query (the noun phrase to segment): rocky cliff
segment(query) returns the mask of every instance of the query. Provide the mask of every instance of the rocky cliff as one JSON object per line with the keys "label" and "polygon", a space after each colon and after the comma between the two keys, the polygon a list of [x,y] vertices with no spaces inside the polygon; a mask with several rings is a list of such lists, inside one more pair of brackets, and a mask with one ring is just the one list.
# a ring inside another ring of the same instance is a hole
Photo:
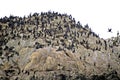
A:
{"label": "rocky cliff", "polygon": [[88,25],[82,26],[80,22],[76,22],[74,18],[70,15],[57,13],[58,12],[47,12],[43,13],[43,11],[41,14],[37,13],[31,14],[27,17],[20,17],[16,16],[4,17],[0,19],[0,79],[3,80],[119,80],[120,78],[120,39],[119,34],[117,37],[108,39],[106,40],[101,38],[95,33],[90,29]]}

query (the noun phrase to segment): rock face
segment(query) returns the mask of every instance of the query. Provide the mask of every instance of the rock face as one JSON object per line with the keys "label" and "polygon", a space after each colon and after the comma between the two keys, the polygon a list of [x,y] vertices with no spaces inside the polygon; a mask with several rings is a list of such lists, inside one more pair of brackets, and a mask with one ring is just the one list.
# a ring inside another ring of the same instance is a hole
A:
{"label": "rock face", "polygon": [[65,14],[61,14],[53,12],[48,12],[44,13],[40,13],[42,14],[34,13],[32,16],[31,14],[27,17],[22,18],[20,17],[15,16],[5,17],[0,19],[0,80],[119,80],[120,78],[120,39],[119,35],[116,37],[109,39],[105,40],[101,38],[90,29],[88,25],[83,26],[79,23],[81,22],[76,22],[74,18],[70,15]]}
{"label": "rock face", "polygon": [[30,62],[26,65],[24,70],[27,71],[31,70],[31,69],[35,70],[33,69],[37,70],[42,71],[52,71],[65,70],[69,71],[73,69],[74,71],[75,69],[78,70],[81,66],[81,70],[83,70],[84,66],[83,68],[83,64],[80,60],[78,56],[77,58],[77,54],[73,54],[72,52],[65,50],[67,51],[57,51],[53,48],[50,48],[46,47],[48,48],[39,49],[31,54],[29,60],[30,58]]}

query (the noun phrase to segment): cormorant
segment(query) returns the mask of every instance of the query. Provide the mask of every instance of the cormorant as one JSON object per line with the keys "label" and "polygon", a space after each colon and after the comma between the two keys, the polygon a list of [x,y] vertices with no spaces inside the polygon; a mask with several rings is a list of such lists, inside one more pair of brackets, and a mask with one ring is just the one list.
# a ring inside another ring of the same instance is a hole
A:
{"label": "cormorant", "polygon": [[108,32],[112,32],[112,29],[110,28],[108,28]]}

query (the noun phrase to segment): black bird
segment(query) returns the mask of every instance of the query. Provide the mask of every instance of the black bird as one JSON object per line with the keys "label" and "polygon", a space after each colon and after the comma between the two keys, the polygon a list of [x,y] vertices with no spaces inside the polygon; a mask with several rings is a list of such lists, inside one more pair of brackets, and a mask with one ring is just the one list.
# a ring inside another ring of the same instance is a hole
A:
{"label": "black bird", "polygon": [[112,29],[110,28],[108,28],[108,32],[112,32]]}
{"label": "black bird", "polygon": [[117,36],[119,36],[119,30],[117,33]]}

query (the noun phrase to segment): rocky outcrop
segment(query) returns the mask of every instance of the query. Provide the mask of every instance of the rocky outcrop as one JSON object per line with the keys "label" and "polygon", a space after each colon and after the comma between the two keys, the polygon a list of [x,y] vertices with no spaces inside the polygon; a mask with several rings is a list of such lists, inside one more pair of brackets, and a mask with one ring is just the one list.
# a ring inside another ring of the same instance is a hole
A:
{"label": "rocky outcrop", "polygon": [[101,38],[95,33],[90,29],[88,25],[82,26],[80,22],[76,22],[74,18],[73,19],[71,15],[55,13],[56,12],[48,12],[44,13],[40,13],[42,14],[34,13],[32,16],[31,14],[27,17],[22,18],[20,17],[15,16],[5,17],[0,19],[0,79],[3,80],[81,80],[115,80],[113,79],[118,80],[120,79],[120,43],[119,34],[117,37],[109,39],[106,40]]}

